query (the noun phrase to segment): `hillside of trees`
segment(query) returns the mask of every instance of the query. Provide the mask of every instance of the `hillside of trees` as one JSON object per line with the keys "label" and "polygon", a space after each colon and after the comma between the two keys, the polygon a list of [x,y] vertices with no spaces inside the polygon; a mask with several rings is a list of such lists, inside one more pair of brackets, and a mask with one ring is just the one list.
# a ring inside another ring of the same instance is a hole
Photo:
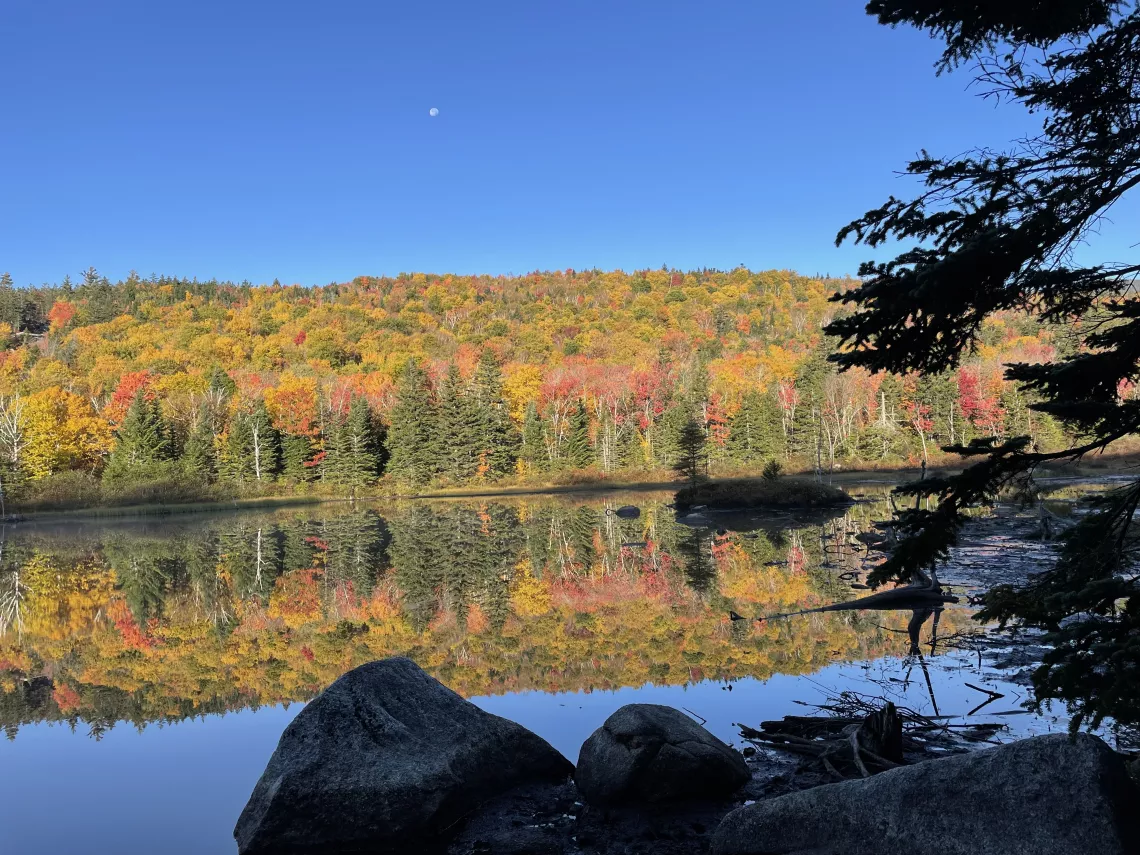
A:
{"label": "hillside of trees", "polygon": [[922,377],[875,376],[858,369],[839,374],[826,359],[834,345],[820,330],[842,310],[828,298],[855,282],[741,268],[730,271],[558,271],[506,277],[413,274],[313,287],[131,277],[113,284],[91,268],[76,282],[17,289],[6,274],[0,280],[0,471],[8,508],[167,501],[298,492],[346,494],[388,485],[542,482],[663,471],[677,463],[679,434],[691,417],[704,427],[710,468],[727,472],[757,469],[776,459],[788,469],[890,467],[936,458],[942,444],[1027,434],[1043,449],[1068,442],[1058,423],[1028,409],[1025,396],[1001,378],[1004,361],[1036,362],[1067,353],[1075,331],[1008,312],[987,321],[978,349],[954,372]]}

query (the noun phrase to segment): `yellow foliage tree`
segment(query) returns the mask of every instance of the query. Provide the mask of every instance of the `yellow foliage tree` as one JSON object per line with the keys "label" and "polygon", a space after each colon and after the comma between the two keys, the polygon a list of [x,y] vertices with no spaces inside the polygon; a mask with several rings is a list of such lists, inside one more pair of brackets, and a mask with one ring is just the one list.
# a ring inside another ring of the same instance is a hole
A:
{"label": "yellow foliage tree", "polygon": [[504,372],[503,393],[509,403],[510,414],[516,421],[521,422],[524,418],[527,405],[538,400],[544,372],[537,365],[515,364],[507,367]]}
{"label": "yellow foliage tree", "polygon": [[89,401],[75,394],[56,387],[50,387],[29,397],[25,408],[26,442],[24,453],[24,465],[31,478],[40,479],[60,470],[75,469],[97,471],[101,466],[104,457],[113,447],[113,435],[109,424],[95,413]]}

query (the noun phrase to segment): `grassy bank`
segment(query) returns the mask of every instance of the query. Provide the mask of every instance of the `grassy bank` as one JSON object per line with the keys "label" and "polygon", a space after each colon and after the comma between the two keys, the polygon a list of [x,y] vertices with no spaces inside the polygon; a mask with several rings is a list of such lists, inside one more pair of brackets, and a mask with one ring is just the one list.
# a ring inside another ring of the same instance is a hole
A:
{"label": "grassy bank", "polygon": [[114,506],[100,506],[63,510],[44,510],[19,514],[20,518],[27,521],[43,521],[65,519],[112,519],[132,517],[151,517],[247,510],[271,510],[292,507],[308,506],[325,502],[347,500],[316,496],[280,496],[272,497],[240,498],[207,502],[189,502],[173,504],[145,504]]}
{"label": "grassy bank", "polygon": [[[330,489],[319,483],[291,484],[278,481],[256,489],[185,479],[166,479],[130,484],[109,484],[87,473],[66,472],[41,481],[23,483],[16,494],[7,496],[6,513],[26,518],[153,516],[254,508],[272,508],[346,500],[350,497],[342,490]],[[676,474],[669,470],[626,470],[609,474],[588,470],[556,474],[534,475],[495,482],[460,486],[432,485],[417,488],[383,479],[369,488],[356,491],[357,500],[412,499],[474,499],[551,494],[599,494],[624,491],[643,492],[677,490]],[[823,485],[817,484],[812,468],[792,467],[789,474],[812,488],[857,483],[861,481],[903,482],[920,478],[921,470],[916,467],[871,466],[823,472]],[[1115,473],[1140,473],[1140,453],[1129,450],[1123,453],[1098,455],[1073,464],[1053,464],[1039,468],[1038,477],[1099,477]],[[756,483],[757,470],[713,465],[713,484]],[[928,474],[958,472],[965,461],[945,457],[927,470]],[[800,497],[804,506],[812,506],[810,495]],[[787,483],[797,479],[784,477],[779,483]]]}

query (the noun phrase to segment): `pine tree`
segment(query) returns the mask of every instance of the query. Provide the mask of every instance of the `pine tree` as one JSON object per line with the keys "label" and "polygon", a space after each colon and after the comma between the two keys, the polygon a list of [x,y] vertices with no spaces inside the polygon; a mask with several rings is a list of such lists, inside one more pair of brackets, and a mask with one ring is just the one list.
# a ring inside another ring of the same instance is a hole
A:
{"label": "pine tree", "polygon": [[104,277],[100,276],[94,267],[90,267],[82,274],[83,280],[77,291],[78,296],[85,302],[85,314],[89,323],[105,323],[111,321],[119,312],[119,307],[116,300],[116,294],[109,281]]}
{"label": "pine tree", "polygon": [[661,418],[658,429],[658,439],[656,449],[657,462],[665,466],[672,467],[682,453],[681,441],[685,425],[695,417],[694,412],[688,402],[683,400],[677,402],[665,412]]}
{"label": "pine tree", "polygon": [[546,447],[544,426],[536,404],[530,401],[526,408],[524,419],[520,456],[529,470],[540,472],[546,470],[549,462]]}
{"label": "pine tree", "polygon": [[379,474],[380,459],[378,449],[379,431],[373,414],[366,400],[361,397],[355,397],[351,400],[349,411],[341,429],[341,446],[342,462],[339,475],[341,482],[354,490],[372,483]]}
{"label": "pine tree", "polygon": [[686,391],[685,400],[689,407],[694,413],[698,413],[703,417],[705,407],[710,397],[710,390],[711,380],[706,362],[700,359],[695,366]]}
{"label": "pine tree", "polygon": [[457,482],[464,482],[477,474],[480,462],[480,452],[485,442],[484,421],[476,401],[468,394],[457,366],[452,363],[439,387],[438,394],[438,408],[441,447],[444,453],[444,473]]}
{"label": "pine tree", "polygon": [[140,389],[136,394],[117,432],[117,441],[105,471],[106,477],[113,479],[125,476],[132,471],[169,458],[171,448],[170,433],[156,399],[148,399],[145,390]]}
{"label": "pine tree", "polygon": [[209,391],[219,393],[226,397],[230,397],[236,393],[236,384],[225,370],[219,366],[215,365],[212,370],[209,383]]}
{"label": "pine tree", "polygon": [[835,368],[828,360],[828,356],[834,349],[832,344],[825,340],[814,349],[809,357],[800,367],[795,380],[795,386],[801,398],[796,410],[796,417],[790,441],[791,453],[805,456],[815,461],[817,457],[825,398],[824,385],[827,378],[835,373]]}
{"label": "pine tree", "polygon": [[324,417],[323,437],[323,452],[320,463],[320,476],[322,481],[331,485],[340,485],[344,483],[344,473],[346,465],[347,447],[345,428],[345,414],[330,410]]}
{"label": "pine tree", "polygon": [[181,461],[184,469],[188,474],[202,478],[203,480],[212,481],[216,475],[216,458],[213,431],[210,424],[211,420],[206,412],[202,411],[198,415],[184,445]]}
{"label": "pine tree", "polygon": [[254,478],[260,482],[268,482],[274,480],[281,471],[281,439],[279,431],[274,427],[265,404],[263,400],[258,402],[248,421],[251,461]]}
{"label": "pine tree", "polygon": [[290,434],[281,434],[281,458],[282,474],[286,479],[296,482],[304,482],[312,480],[314,476],[314,469],[310,464],[313,458],[313,443],[309,437]]}
{"label": "pine tree", "polygon": [[440,470],[441,456],[439,437],[439,418],[426,374],[414,359],[408,361],[400,378],[397,403],[392,409],[388,434],[389,470],[395,477],[414,484],[426,484]]}
{"label": "pine tree", "polygon": [[239,413],[234,414],[230,420],[218,463],[219,478],[241,485],[255,479],[252,463],[252,433],[249,414]]}
{"label": "pine tree", "polygon": [[691,418],[682,427],[678,443],[678,456],[672,468],[688,480],[690,488],[695,487],[701,478],[705,468],[706,452],[706,438],[704,430],[695,419]]}
{"label": "pine tree", "polygon": [[502,388],[502,377],[498,361],[491,350],[484,349],[476,370],[474,389],[474,394],[479,413],[482,442],[481,460],[490,476],[499,477],[514,473],[520,452],[521,438],[518,430],[510,417]]}
{"label": "pine tree", "polygon": [[[1140,373],[1140,303],[1133,261],[1073,264],[1072,248],[1082,243],[1109,210],[1138,186],[1140,147],[1136,68],[1140,58],[1140,12],[1133,3],[932,3],[927,0],[874,0],[867,7],[885,25],[913,24],[946,42],[939,68],[975,63],[989,92],[1047,115],[1038,132],[999,153],[981,148],[950,159],[924,153],[907,167],[923,188],[913,199],[891,198],[841,229],[838,243],[850,236],[872,247],[902,245],[901,255],[860,265],[860,285],[834,297],[853,308],[833,319],[826,331],[841,340],[834,361],[874,372],[935,374],[958,364],[984,337],[987,319],[997,312],[1026,307],[1039,322],[1065,321],[1076,333],[1069,352],[1041,361],[1009,364],[1004,377],[1038,398],[1031,407],[1064,421],[1079,439],[1070,447],[1049,453],[1036,448],[1031,436],[983,437],[955,450],[976,460],[959,474],[930,478],[900,488],[916,505],[899,514],[894,530],[901,543],[867,577],[870,585],[907,580],[947,557],[966,521],[967,509],[992,503],[1009,484],[1022,483],[1043,463],[1080,460],[1140,431],[1140,409],[1119,390]],[[1019,586],[1000,585],[988,592],[977,619],[1045,630],[1049,649],[1033,675],[1036,705],[1065,700],[1074,730],[1110,718],[1122,726],[1140,721],[1140,585],[1136,573],[1136,526],[1140,481],[1095,498],[1092,510],[1067,531],[1056,563]]]}
{"label": "pine tree", "polygon": [[592,465],[594,461],[594,452],[590,441],[589,428],[590,423],[588,410],[580,399],[570,416],[570,421],[565,456],[566,463],[574,469],[584,469]]}
{"label": "pine tree", "polygon": [[771,395],[755,390],[751,390],[743,396],[739,410],[729,421],[728,452],[734,460],[744,463],[754,463],[783,457],[785,453],[785,441],[778,407]]}
{"label": "pine tree", "polygon": [[646,465],[645,453],[642,434],[638,429],[636,419],[630,419],[618,433],[618,444],[617,459],[619,467],[642,467]]}

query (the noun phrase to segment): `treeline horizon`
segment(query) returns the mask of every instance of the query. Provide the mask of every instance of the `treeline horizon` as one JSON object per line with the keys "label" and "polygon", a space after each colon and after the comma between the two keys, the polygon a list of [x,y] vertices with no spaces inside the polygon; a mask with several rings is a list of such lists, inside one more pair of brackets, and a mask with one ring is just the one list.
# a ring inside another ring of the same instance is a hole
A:
{"label": "treeline horizon", "polygon": [[842,311],[829,297],[857,283],[738,268],[734,270],[556,271],[509,277],[402,274],[316,288],[132,276],[114,284],[91,268],[78,281],[25,289],[0,276],[0,471],[7,503],[22,506],[176,501],[295,492],[356,493],[388,482],[418,486],[506,483],[670,470],[678,461],[680,432],[691,418],[705,430],[708,465],[713,472],[757,470],[774,459],[790,469],[909,465],[939,457],[939,446],[1028,434],[1042,448],[1062,447],[1070,440],[1059,423],[1028,408],[1031,400],[1001,377],[1003,362],[1051,360],[1070,346],[1072,329],[1007,312],[986,323],[977,350],[960,366],[934,376],[876,376],[857,369],[840,374],[828,359],[836,345],[821,330]]}

